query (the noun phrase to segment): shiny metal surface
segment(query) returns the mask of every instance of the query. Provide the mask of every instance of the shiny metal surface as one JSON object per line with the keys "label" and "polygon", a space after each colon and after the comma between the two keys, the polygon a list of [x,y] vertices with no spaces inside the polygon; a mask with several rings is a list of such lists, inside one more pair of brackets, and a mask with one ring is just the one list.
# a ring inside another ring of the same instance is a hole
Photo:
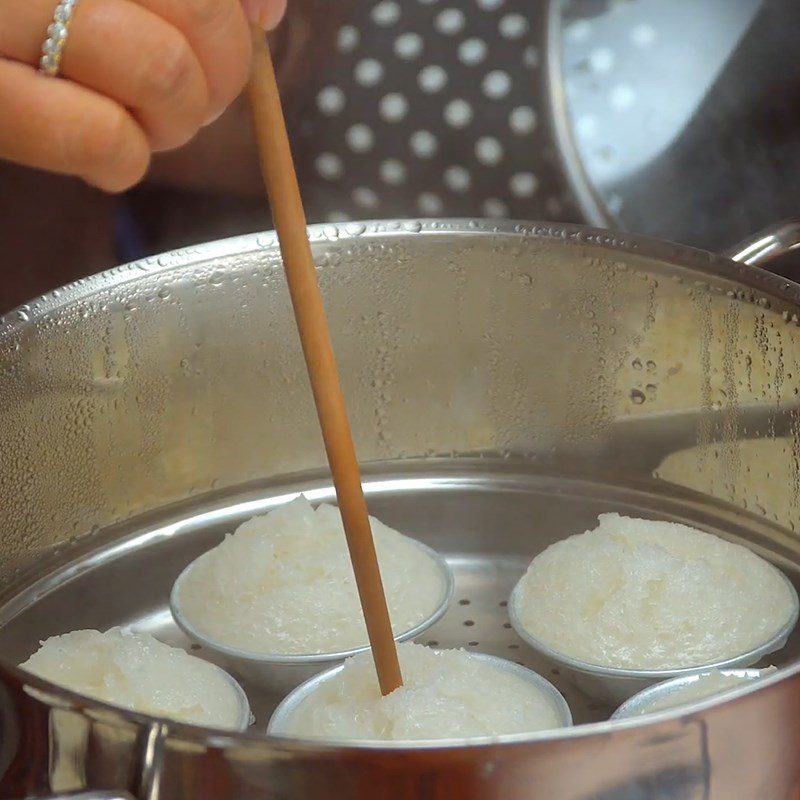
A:
{"label": "shiny metal surface", "polygon": [[547,75],[559,155],[588,223],[676,240],[716,251],[776,220],[797,213],[800,196],[795,176],[800,164],[795,140],[800,118],[784,98],[795,89],[800,73],[793,57],[793,35],[800,22],[800,7],[792,0],[706,0],[701,5],[690,0],[619,2],[608,0],[550,0],[549,10]]}
{"label": "shiny metal surface", "polygon": [[725,255],[735,261],[754,266],[762,266],[800,248],[800,216],[782,221],[762,231],[756,236],[750,238],[726,251]]}
{"label": "shiny metal surface", "polygon": [[[0,323],[0,412],[5,450],[0,466],[0,797],[38,796],[90,788],[126,790],[140,800],[218,798],[405,798],[420,797],[591,800],[793,798],[800,787],[800,648],[794,636],[780,655],[780,671],[752,693],[693,715],[667,715],[655,724],[604,721],[612,709],[591,706],[558,675],[544,673],[565,691],[579,725],[543,742],[406,752],[302,745],[258,734],[276,700],[249,690],[258,725],[243,735],[222,734],[121,712],[28,677],[14,667],[46,636],[74,627],[130,624],[189,647],[167,612],[168,591],[182,569],[235,523],[301,488],[330,497],[322,450],[273,235],[267,234],[192,248],[97,276],[21,307]],[[617,510],[686,522],[744,544],[773,561],[797,584],[800,561],[800,324],[800,285],[701,251],[589,229],[542,224],[436,220],[312,227],[311,233],[373,514],[443,552],[456,573],[456,604],[425,636],[445,647],[477,641],[476,650],[528,660],[502,606],[536,549],[592,523],[598,511]]]}
{"label": "shiny metal surface", "polygon": [[783,649],[789,637],[797,624],[800,606],[796,589],[790,580],[782,575],[793,595],[794,603],[790,616],[782,625],[779,631],[761,645],[745,653],[716,662],[678,669],[644,670],[626,669],[595,665],[563,654],[541,642],[527,630],[521,620],[521,588],[518,582],[512,592],[508,607],[509,617],[512,626],[525,644],[573,677],[574,681],[587,695],[605,703],[619,704],[655,683],[690,676],[696,673],[713,669],[727,669],[752,666],[770,654]]}
{"label": "shiny metal surface", "polygon": [[[562,727],[570,727],[573,721],[570,709],[564,697],[554,685],[537,673],[506,658],[475,652],[472,657],[485,662],[499,671],[507,672],[531,684],[545,694]],[[341,673],[344,665],[339,665],[308,680],[285,697],[272,714],[267,726],[267,734],[274,736],[288,736],[287,730],[293,716],[300,704]],[[450,739],[449,740],[425,741],[385,742],[385,746],[395,747],[452,746],[463,745],[470,740]],[[542,732],[533,736],[513,735],[494,737],[488,740],[495,744],[527,741],[544,738],[549,732]],[[355,745],[364,746],[371,743],[363,740],[335,741],[338,746]]]}
{"label": "shiny metal surface", "polygon": [[[695,116],[702,115],[703,105],[762,5],[761,0],[708,0],[700,6],[690,0],[675,0],[667,5],[655,0],[640,0],[636,4],[588,3],[578,0],[552,0],[551,7],[548,86],[551,93],[560,98],[556,111],[559,143],[574,187],[583,200],[589,222],[620,228],[638,210],[626,208],[626,183],[636,183],[652,163],[670,159],[670,150]],[[647,210],[654,218],[650,226],[668,225],[661,205],[651,205]],[[652,234],[653,228],[634,228]],[[692,25],[687,28],[685,21],[691,15]]]}
{"label": "shiny metal surface", "polygon": [[[364,489],[372,514],[429,545],[446,557],[455,580],[454,598],[443,617],[417,640],[434,646],[457,647],[508,658],[543,675],[555,683],[567,699],[577,723],[603,722],[617,704],[599,701],[577,689],[568,673],[528,648],[511,626],[508,605],[511,591],[533,557],[552,542],[593,525],[599,513],[613,509],[633,514],[644,508],[657,517],[682,520],[698,513],[691,506],[626,486],[601,483],[586,477],[540,471],[523,461],[487,457],[467,459],[410,459],[372,464],[366,468]],[[37,648],[39,640],[70,628],[107,628],[111,623],[150,633],[160,640],[226,666],[241,679],[256,718],[252,733],[260,734],[285,691],[243,671],[238,664],[188,637],[170,612],[169,599],[176,574],[252,515],[262,514],[303,492],[313,502],[335,502],[335,494],[325,473],[314,472],[259,486],[189,503],[146,524],[129,522],[108,545],[100,545],[79,564],[64,564],[15,597],[15,605],[0,612],[0,651],[19,663]],[[704,527],[729,538],[747,541],[754,547],[770,551],[774,527],[745,525],[713,505],[705,507]],[[780,655],[779,664],[789,664],[800,652],[800,633]],[[797,581],[800,574],[791,557],[778,560]]]}
{"label": "shiny metal surface", "polygon": [[[196,562],[192,562],[181,573],[170,591],[169,609],[176,624],[193,642],[213,654],[224,664],[268,692],[287,693],[313,676],[343,662],[347,658],[368,650],[368,646],[339,652],[307,655],[265,654],[245,651],[211,640],[198,631],[182,610],[180,600],[180,585]],[[454,578],[446,560],[435,551],[412,538],[413,543],[436,563],[441,575],[443,594],[440,603],[430,616],[414,627],[396,636],[396,641],[402,642],[418,638],[443,617],[452,601],[454,594]]]}
{"label": "shiny metal surface", "polygon": [[227,678],[233,686],[236,694],[239,708],[239,715],[236,730],[244,731],[253,723],[254,717],[251,711],[248,698],[246,693],[240,684],[227,673],[225,673]]}
{"label": "shiny metal surface", "polygon": [[[676,692],[698,681],[703,673],[697,673],[673,678],[650,686],[627,700],[612,714],[611,719],[622,719],[638,717],[644,714],[658,712],[648,712],[648,708],[654,703],[667,699]],[[751,681],[760,680],[766,673],[761,669],[726,669],[720,671],[727,676],[736,676]],[[688,710],[689,706],[693,708],[698,704],[703,704],[713,701],[719,701],[719,695],[712,695],[690,703],[684,703],[680,705],[681,710]],[[733,687],[719,694],[725,694],[727,699],[729,693],[751,687]]]}

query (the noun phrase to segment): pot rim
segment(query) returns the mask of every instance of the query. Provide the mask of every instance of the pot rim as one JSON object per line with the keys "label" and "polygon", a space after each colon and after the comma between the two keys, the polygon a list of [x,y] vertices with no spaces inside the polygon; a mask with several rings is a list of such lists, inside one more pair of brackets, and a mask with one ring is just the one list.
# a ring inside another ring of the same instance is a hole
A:
{"label": "pot rim", "polygon": [[[0,676],[4,669],[23,687],[23,691],[53,708],[74,711],[106,724],[138,725],[159,730],[162,736],[167,733],[184,741],[195,742],[211,747],[267,746],[271,751],[324,751],[330,754],[372,751],[396,752],[398,748],[384,742],[347,743],[293,739],[257,731],[253,725],[241,732],[211,728],[164,719],[120,708],[57,686],[22,670],[18,666],[0,663]],[[586,738],[654,724],[678,720],[717,705],[735,702],[745,696],[758,694],[800,673],[800,662],[780,668],[759,680],[757,686],[747,685],[730,689],[722,695],[713,695],[694,702],[689,711],[679,706],[636,717],[604,720],[529,734],[510,734],[499,743],[493,739],[459,744],[423,741],[414,746],[413,751],[466,751],[502,746],[523,745],[577,738]]]}
{"label": "pot rim", "polygon": [[[352,222],[343,225],[319,224],[307,226],[312,246],[337,242],[419,235],[431,236],[454,235],[523,237],[530,240],[560,242],[566,246],[589,246],[612,253],[623,253],[662,261],[714,278],[722,278],[764,293],[800,310],[800,285],[777,275],[732,261],[721,255],[651,237],[610,231],[585,225],[511,220],[485,220],[470,218],[445,218],[437,219],[401,219]],[[172,270],[214,259],[261,251],[278,253],[278,241],[274,230],[227,238],[169,252],[102,271],[35,298],[0,317],[0,342],[20,334],[48,313],[102,291],[111,290],[141,277],[168,274]],[[271,751],[356,752],[370,749],[387,751],[384,743],[368,744],[356,747],[322,743],[311,745],[249,731],[238,733],[169,722],[87,698],[25,672],[0,658],[0,675],[7,674],[26,693],[55,708],[73,710],[108,723],[137,724],[147,728],[162,727],[184,740],[215,747],[250,745],[268,747]],[[685,717],[682,708],[661,711],[643,718],[587,723],[542,736],[552,743],[561,739],[589,737]],[[756,694],[800,673],[800,660],[762,679],[759,686],[734,689],[721,702],[734,703],[745,694]],[[489,742],[457,746],[459,752],[497,746]],[[712,696],[697,706],[700,710],[721,703]],[[429,748],[445,752],[453,747],[439,744]],[[529,736],[522,744],[534,743],[537,739]]]}
{"label": "pot rim", "polygon": [[[736,262],[722,255],[656,238],[576,224],[551,223],[544,221],[494,220],[454,217],[450,218],[417,218],[359,221],[338,225],[319,223],[307,227],[312,247],[338,242],[417,235],[430,236],[454,235],[522,237],[534,241],[558,241],[568,246],[591,246],[614,253],[623,253],[663,261],[713,277],[723,278],[769,294],[789,304],[800,307],[800,285],[780,276]],[[104,270],[33,299],[0,316],[0,341],[19,333],[48,313],[102,291],[114,289],[138,278],[166,274],[173,270],[214,259],[261,251],[279,252],[275,231],[264,231],[209,242],[168,252]]]}

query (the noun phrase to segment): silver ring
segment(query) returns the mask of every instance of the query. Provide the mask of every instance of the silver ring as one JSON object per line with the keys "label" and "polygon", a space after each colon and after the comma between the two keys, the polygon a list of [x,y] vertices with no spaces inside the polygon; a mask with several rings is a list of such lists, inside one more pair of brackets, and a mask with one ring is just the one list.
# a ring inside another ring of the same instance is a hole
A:
{"label": "silver ring", "polygon": [[42,47],[42,54],[39,66],[40,72],[48,76],[57,77],[59,73],[63,50],[69,34],[69,29],[79,0],[61,0],[54,13],[54,21],[47,29],[48,37]]}

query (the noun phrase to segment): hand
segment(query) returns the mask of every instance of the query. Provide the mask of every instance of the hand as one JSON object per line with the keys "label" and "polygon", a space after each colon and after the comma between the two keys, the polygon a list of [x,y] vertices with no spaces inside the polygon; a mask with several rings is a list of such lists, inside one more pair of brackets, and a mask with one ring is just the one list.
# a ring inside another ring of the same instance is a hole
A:
{"label": "hand", "polygon": [[59,78],[48,77],[37,71],[41,52],[58,0],[0,0],[0,158],[50,171],[77,176],[106,191],[123,191],[138,182],[147,170],[152,152],[175,148],[187,142],[204,125],[216,119],[241,91],[249,72],[250,38],[248,18],[268,29],[278,23],[287,0],[81,0],[76,7],[62,55]]}

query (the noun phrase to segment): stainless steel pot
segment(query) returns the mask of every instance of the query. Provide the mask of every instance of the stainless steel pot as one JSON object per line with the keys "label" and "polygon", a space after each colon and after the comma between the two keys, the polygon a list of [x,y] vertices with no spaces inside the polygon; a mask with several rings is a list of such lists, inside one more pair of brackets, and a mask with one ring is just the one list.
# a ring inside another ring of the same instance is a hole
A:
{"label": "stainless steel pot", "polygon": [[[201,246],[113,270],[45,296],[5,317],[0,328],[0,417],[2,421],[0,582],[0,797],[36,797],[87,789],[127,792],[140,800],[217,798],[553,798],[595,800],[646,798],[788,798],[800,791],[800,641],[794,636],[775,662],[781,667],[758,691],[694,714],[611,724],[608,709],[568,693],[578,726],[548,739],[513,744],[396,750],[315,746],[249,734],[228,735],[156,720],[88,701],[23,674],[14,667],[35,648],[37,639],[72,628],[130,623],[181,644],[165,605],[169,587],[183,566],[243,517],[262,511],[302,490],[318,501],[332,495],[273,235],[266,234]],[[508,594],[531,555],[554,540],[587,527],[599,511],[616,510],[690,522],[749,546],[775,563],[798,585],[800,566],[800,286],[759,270],[674,245],[577,227],[468,221],[359,223],[310,229],[373,513],[446,554],[456,576],[456,604],[431,633],[443,647],[457,643],[536,664],[504,622]],[[277,699],[250,695],[260,719]]]}

